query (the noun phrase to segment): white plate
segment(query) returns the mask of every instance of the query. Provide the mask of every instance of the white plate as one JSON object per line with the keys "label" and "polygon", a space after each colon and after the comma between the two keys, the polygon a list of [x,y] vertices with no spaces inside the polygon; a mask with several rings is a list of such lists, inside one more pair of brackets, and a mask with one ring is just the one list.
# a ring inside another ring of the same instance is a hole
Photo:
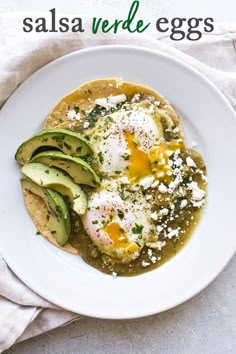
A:
{"label": "white plate", "polygon": [[[226,100],[212,84],[194,70],[180,62],[162,54],[141,48],[122,46],[104,46],[76,52],[53,62],[40,70],[16,90],[1,111],[0,150],[1,171],[0,178],[0,250],[6,261],[19,278],[40,295],[60,306],[79,313],[95,317],[119,319],[139,317],[157,313],[173,307],[187,300],[205,287],[217,276],[233,255],[236,247],[236,240],[234,232],[236,228],[235,205],[236,196],[235,179],[236,121],[234,112]],[[158,91],[171,102],[180,115],[189,144],[196,140],[198,144],[197,149],[202,153],[208,169],[209,187],[208,202],[202,219],[190,241],[182,251],[160,268],[139,276],[114,278],[99,272],[86,264],[79,257],[68,254],[51,245],[40,236],[35,236],[36,229],[25,209],[21,192],[19,166],[14,160],[14,155],[19,144],[39,130],[46,115],[60,98],[86,81],[106,77],[121,77],[126,80],[144,84]]]}

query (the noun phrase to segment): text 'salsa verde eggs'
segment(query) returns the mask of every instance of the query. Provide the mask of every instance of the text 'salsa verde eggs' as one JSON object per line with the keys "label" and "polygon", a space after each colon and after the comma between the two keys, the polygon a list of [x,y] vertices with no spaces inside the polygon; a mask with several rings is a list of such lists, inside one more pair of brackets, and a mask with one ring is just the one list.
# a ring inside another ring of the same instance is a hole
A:
{"label": "text 'salsa verde eggs'", "polygon": [[206,199],[206,170],[203,159],[197,151],[186,148],[184,135],[179,118],[168,102],[157,93],[146,87],[116,79],[105,79],[88,82],[63,98],[50,112],[41,131],[23,143],[16,152],[16,160],[23,165],[21,169],[23,174],[22,183],[26,207],[39,232],[51,242],[66,251],[79,255],[89,264],[106,273],[116,275],[136,275],[158,267],[173,256],[186,243],[198,222]]}

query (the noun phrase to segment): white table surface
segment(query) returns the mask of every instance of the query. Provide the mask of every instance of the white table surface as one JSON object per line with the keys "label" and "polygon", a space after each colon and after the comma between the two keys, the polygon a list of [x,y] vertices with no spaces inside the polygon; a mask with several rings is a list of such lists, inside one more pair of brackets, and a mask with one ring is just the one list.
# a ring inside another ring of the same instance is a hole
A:
{"label": "white table surface", "polygon": [[[89,318],[84,318],[67,326],[60,328],[18,344],[5,352],[20,354],[65,353],[69,354],[78,353],[137,353],[210,354],[236,354],[236,287],[235,280],[236,258],[234,258],[216,280],[203,291],[188,302],[164,313],[146,318],[133,320],[119,321],[104,320]],[[215,21],[236,21],[236,0],[230,0],[191,0],[140,0],[139,13],[144,20],[152,21],[162,16],[170,18],[177,16],[182,17],[213,17]],[[42,0],[38,1],[28,0],[0,0],[0,12],[11,11],[23,11],[36,10],[47,11],[54,7],[60,12],[75,14],[82,17],[86,15],[91,17],[108,15],[121,18],[127,15],[132,0]]]}

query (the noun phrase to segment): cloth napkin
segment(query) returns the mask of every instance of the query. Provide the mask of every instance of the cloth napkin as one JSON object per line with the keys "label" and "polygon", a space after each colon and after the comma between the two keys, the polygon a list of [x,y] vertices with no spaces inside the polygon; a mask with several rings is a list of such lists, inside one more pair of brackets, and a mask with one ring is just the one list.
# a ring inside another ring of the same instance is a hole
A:
{"label": "cloth napkin", "polygon": [[[84,23],[85,33],[43,33],[38,34],[24,33],[22,29],[22,18],[27,17],[32,17],[32,14],[22,13],[5,14],[0,15],[0,108],[18,86],[34,72],[41,67],[53,60],[70,52],[93,46],[113,44],[136,45],[157,50],[179,59],[192,66],[209,78],[225,95],[236,111],[236,24],[217,24],[213,33],[203,35],[202,39],[196,42],[186,41],[177,42],[170,40],[167,35],[161,36],[157,33],[146,36],[131,34],[127,35],[123,34],[91,34],[89,18]],[[15,343],[63,325],[82,317],[81,315],[66,311],[47,301],[35,293],[24,284],[13,274],[0,254],[0,351],[7,349]],[[33,14],[39,18],[39,14]]]}

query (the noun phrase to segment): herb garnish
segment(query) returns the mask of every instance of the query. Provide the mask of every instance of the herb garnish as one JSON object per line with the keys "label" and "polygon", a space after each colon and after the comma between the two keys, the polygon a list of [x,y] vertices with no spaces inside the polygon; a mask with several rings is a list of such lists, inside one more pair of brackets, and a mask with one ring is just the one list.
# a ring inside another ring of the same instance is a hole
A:
{"label": "herb garnish", "polygon": [[76,104],[73,108],[76,113],[77,115],[80,110],[79,106],[77,105]]}
{"label": "herb garnish", "polygon": [[113,118],[111,116],[107,116],[105,119],[105,125],[107,125],[111,122],[114,122]]}
{"label": "herb garnish", "polygon": [[130,155],[126,153],[120,156],[125,160],[129,160],[130,159]]}
{"label": "herb garnish", "polygon": [[103,164],[104,160],[104,158],[102,153],[101,150],[98,154],[98,157],[101,164]]}
{"label": "herb garnish", "polygon": [[135,222],[135,227],[132,228],[132,233],[135,234],[141,234],[144,227],[143,225],[139,225],[136,223]]}
{"label": "herb garnish", "polygon": [[118,215],[121,220],[125,219],[124,218],[124,213],[120,210],[118,208],[117,212],[118,210]]}

